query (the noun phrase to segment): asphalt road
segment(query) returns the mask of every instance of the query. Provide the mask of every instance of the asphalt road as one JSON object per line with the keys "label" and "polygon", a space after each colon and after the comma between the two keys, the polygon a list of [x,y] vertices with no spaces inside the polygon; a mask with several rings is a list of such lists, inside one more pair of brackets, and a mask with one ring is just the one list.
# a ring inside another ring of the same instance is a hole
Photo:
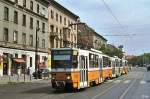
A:
{"label": "asphalt road", "polygon": [[127,75],[122,76],[113,80],[110,80],[104,83],[94,87],[88,88],[85,89],[75,93],[75,92],[57,91],[55,89],[51,88],[49,81],[41,83],[30,83],[26,84],[8,85],[0,85],[0,99],[150,99],[150,72],[147,72],[146,69],[142,68],[135,68]]}

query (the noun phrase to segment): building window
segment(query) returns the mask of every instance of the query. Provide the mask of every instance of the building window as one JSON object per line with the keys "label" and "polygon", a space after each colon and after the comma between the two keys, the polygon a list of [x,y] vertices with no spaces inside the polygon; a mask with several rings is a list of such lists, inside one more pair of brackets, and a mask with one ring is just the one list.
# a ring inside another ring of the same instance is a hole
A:
{"label": "building window", "polygon": [[68,32],[68,38],[70,38],[70,32]]}
{"label": "building window", "polygon": [[58,40],[56,40],[56,48],[58,48]]}
{"label": "building window", "polygon": [[71,22],[70,26],[71,24],[71,28],[73,28],[73,22]]}
{"label": "building window", "polygon": [[16,1],[14,2],[18,4],[18,0],[14,0]]}
{"label": "building window", "polygon": [[68,26],[70,26],[70,20],[68,20]]}
{"label": "building window", "polygon": [[52,34],[54,31],[54,25],[50,25],[50,30]]}
{"label": "building window", "polygon": [[30,35],[29,41],[29,45],[32,46],[33,46],[33,35]]}
{"label": "building window", "polygon": [[58,14],[56,12],[56,21],[58,21]]}
{"label": "building window", "polygon": [[30,1],[30,10],[34,11],[33,10],[33,1]]}
{"label": "building window", "polygon": [[74,41],[73,38],[73,34],[71,34],[71,40]]}
{"label": "building window", "polygon": [[26,33],[23,33],[22,36],[22,41],[23,45],[26,45]]}
{"label": "building window", "polygon": [[60,14],[60,23],[62,23],[62,16]]}
{"label": "building window", "polygon": [[45,14],[46,11],[44,7],[42,7],[42,15],[45,16],[46,16],[46,12]]}
{"label": "building window", "polygon": [[23,14],[22,21],[22,25],[25,26],[26,26],[26,15]]}
{"label": "building window", "polygon": [[9,8],[5,7],[4,8],[4,20],[9,21]]}
{"label": "building window", "polygon": [[76,43],[76,36],[74,36],[74,40]]}
{"label": "building window", "polygon": [[23,0],[23,7],[26,7],[26,0]]}
{"label": "building window", "polygon": [[18,58],[18,54],[16,52],[15,54],[15,58]]}
{"label": "building window", "polygon": [[18,24],[18,12],[16,11],[14,11],[14,23]]}
{"label": "building window", "polygon": [[30,57],[30,67],[32,67],[32,57]]}
{"label": "building window", "polygon": [[37,20],[37,29],[39,29],[39,20]]}
{"label": "building window", "polygon": [[45,48],[45,39],[43,39],[42,42],[42,48]]}
{"label": "building window", "polygon": [[64,18],[64,25],[66,25],[66,18]]}
{"label": "building window", "polygon": [[18,31],[14,31],[13,36],[13,42],[16,43],[18,42]]}
{"label": "building window", "polygon": [[10,40],[9,39],[8,32],[8,28],[4,28],[3,40],[6,41]]}
{"label": "building window", "polygon": [[60,28],[60,36],[62,36],[62,32]]}
{"label": "building window", "polygon": [[30,17],[30,28],[33,29],[33,19],[34,18]]}
{"label": "building window", "polygon": [[58,28],[56,28],[56,33],[58,33]]}
{"label": "building window", "polygon": [[54,13],[51,9],[51,19],[55,18],[54,17]]}
{"label": "building window", "polygon": [[77,26],[75,25],[74,25],[74,29],[75,31]]}
{"label": "building window", "polygon": [[38,3],[37,6],[37,13],[41,12],[40,11],[39,12],[40,8]]}
{"label": "building window", "polygon": [[45,23],[42,23],[42,32],[45,33]]}
{"label": "building window", "polygon": [[40,45],[40,39],[41,38],[37,37],[37,45],[38,49]]}

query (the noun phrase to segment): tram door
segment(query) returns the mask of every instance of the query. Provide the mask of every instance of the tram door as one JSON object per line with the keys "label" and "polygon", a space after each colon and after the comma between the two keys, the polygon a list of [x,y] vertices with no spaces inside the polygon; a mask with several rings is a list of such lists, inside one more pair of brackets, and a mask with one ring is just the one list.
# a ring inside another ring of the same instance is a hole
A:
{"label": "tram door", "polygon": [[88,68],[87,64],[88,66],[87,61],[87,57],[85,56],[80,56],[80,62],[79,60],[80,64],[79,68],[80,70],[80,88],[88,87],[87,86],[88,74],[88,71],[87,66]]}
{"label": "tram door", "polygon": [[112,71],[113,77],[115,74],[115,68],[116,64],[114,60],[112,60]]}
{"label": "tram door", "polygon": [[103,67],[102,58],[99,58],[99,67],[100,77],[100,81],[98,82],[103,82],[103,68],[102,70]]}

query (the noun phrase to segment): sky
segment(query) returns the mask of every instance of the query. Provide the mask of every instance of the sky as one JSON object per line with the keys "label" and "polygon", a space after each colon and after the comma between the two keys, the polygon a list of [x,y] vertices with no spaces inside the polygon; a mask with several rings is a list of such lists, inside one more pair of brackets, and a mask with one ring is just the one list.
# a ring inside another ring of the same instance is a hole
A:
{"label": "sky", "polygon": [[[150,0],[104,0],[107,5],[109,6],[110,10],[104,5],[103,0],[55,0],[58,2],[74,13],[79,16],[81,21],[86,23],[91,27],[98,33],[103,36],[108,40],[108,43],[112,44],[117,46],[122,45],[124,46],[124,50],[127,54],[138,55],[143,54],[141,53],[146,53],[150,52]],[[117,20],[113,17],[110,11],[111,10],[113,14],[117,19]],[[115,35],[121,35],[119,36],[113,36]]]}

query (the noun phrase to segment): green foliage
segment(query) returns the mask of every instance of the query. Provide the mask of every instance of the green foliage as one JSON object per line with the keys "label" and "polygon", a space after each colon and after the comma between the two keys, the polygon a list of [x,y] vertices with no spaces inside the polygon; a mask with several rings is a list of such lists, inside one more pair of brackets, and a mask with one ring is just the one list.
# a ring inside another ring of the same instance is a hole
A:
{"label": "green foliage", "polygon": [[128,60],[129,64],[141,66],[144,66],[144,64],[147,65],[145,64],[150,64],[150,53],[144,53],[143,55],[137,56],[134,57]]}
{"label": "green foliage", "polygon": [[104,44],[100,49],[100,51],[101,51],[105,54],[111,57],[115,56],[119,56],[117,57],[122,58],[123,57],[123,53],[122,50],[114,47],[115,48],[110,48],[105,46]]}

